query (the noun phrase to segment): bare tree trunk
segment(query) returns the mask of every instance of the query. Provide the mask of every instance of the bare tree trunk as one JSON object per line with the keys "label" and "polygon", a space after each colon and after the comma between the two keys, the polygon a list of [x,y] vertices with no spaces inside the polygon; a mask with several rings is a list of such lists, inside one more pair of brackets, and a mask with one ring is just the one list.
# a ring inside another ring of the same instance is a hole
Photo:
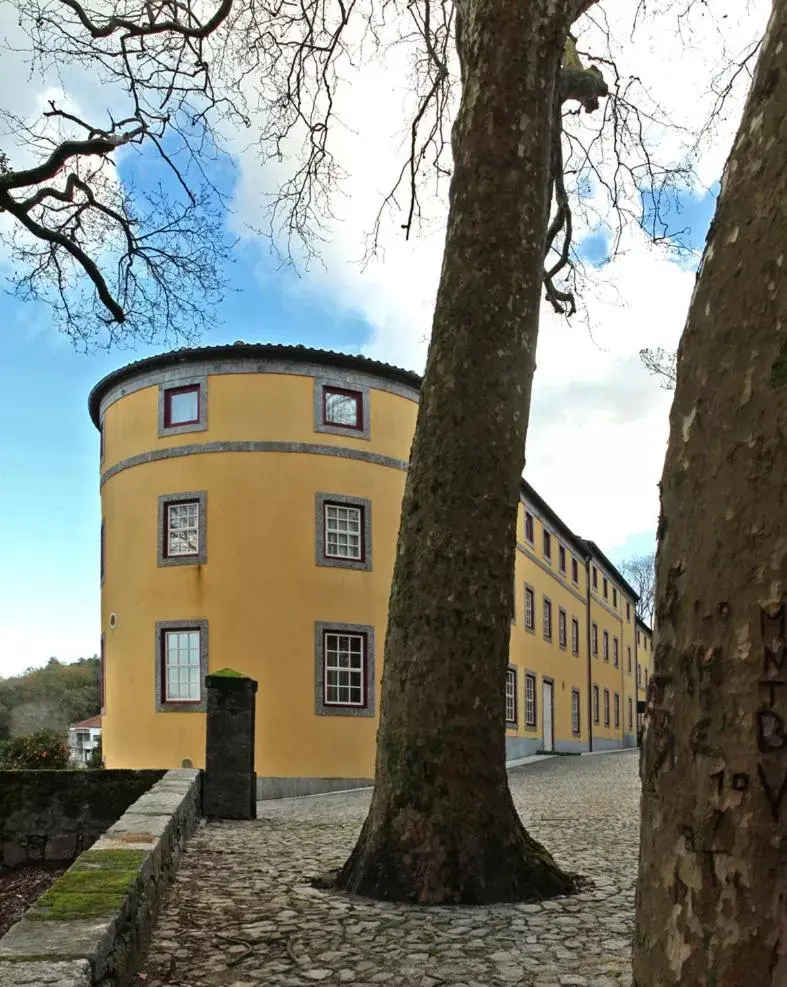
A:
{"label": "bare tree trunk", "polygon": [[739,132],[725,171],[720,198],[679,352],[677,383],[663,483],[657,582],[657,642],[642,760],[643,802],[634,973],[636,987],[743,987],[783,987],[787,982],[787,661],[787,448],[787,263],[787,0],[776,0]]}
{"label": "bare tree trunk", "polygon": [[556,79],[574,4],[563,0],[468,0],[462,6],[460,52],[463,68],[463,97],[453,132],[454,171],[443,266],[403,508],[389,612],[374,797],[359,842],[340,875],[339,885],[375,898],[435,903],[476,903],[537,898],[570,891],[574,882],[524,830],[510,796],[505,768],[504,689],[509,642],[516,518],[536,347],[548,200],[550,148]]}

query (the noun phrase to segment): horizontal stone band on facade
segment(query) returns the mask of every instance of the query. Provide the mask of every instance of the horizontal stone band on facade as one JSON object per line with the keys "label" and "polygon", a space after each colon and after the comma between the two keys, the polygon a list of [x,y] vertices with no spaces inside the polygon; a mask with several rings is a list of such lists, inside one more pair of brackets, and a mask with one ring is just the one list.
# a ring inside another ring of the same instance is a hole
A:
{"label": "horizontal stone band on facade", "polygon": [[110,479],[117,474],[131,468],[153,462],[187,456],[220,453],[297,453],[301,454],[330,456],[360,461],[404,471],[409,467],[407,462],[396,458],[365,450],[336,446],[327,444],[266,440],[258,441],[217,441],[205,443],[196,443],[151,451],[133,456],[119,462],[109,468],[102,474],[100,482],[101,488]]}

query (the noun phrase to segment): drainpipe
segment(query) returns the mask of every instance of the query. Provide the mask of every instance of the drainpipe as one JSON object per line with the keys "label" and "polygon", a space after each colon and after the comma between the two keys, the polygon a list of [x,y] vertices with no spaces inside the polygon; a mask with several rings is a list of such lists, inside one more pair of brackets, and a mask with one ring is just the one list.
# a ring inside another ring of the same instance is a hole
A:
{"label": "drainpipe", "polygon": [[587,650],[588,706],[588,729],[589,751],[593,751],[593,705],[592,672],[591,633],[591,575],[590,560],[588,556],[585,561],[586,573],[586,628]]}

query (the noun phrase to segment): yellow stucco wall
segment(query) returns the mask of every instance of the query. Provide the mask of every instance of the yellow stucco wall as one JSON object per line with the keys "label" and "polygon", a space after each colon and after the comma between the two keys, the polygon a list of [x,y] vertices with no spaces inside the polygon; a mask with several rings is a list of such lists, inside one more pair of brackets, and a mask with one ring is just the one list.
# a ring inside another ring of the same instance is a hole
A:
{"label": "yellow stucco wall", "polygon": [[[205,713],[156,711],[156,624],[161,621],[208,621],[208,671],[231,667],[257,680],[256,770],[259,776],[275,778],[370,778],[373,774],[377,716],[318,715],[315,709],[315,622],[370,626],[375,634],[375,708],[379,706],[386,614],[405,473],[394,465],[305,451],[205,452],[162,459],[155,456],[173,447],[243,441],[300,443],[408,460],[417,409],[415,401],[368,377],[371,436],[336,435],[314,430],[314,375],[286,372],[217,372],[207,374],[207,429],[158,436],[159,383],[151,383],[110,402],[103,413],[102,512],[104,527],[104,574],[101,615],[105,660],[104,754],[108,767],[177,767],[185,760],[204,766]],[[617,608],[601,597],[601,586],[590,598],[590,620],[599,626],[599,656],[588,659],[588,582],[583,544],[524,501],[519,512],[510,660],[517,673],[517,724],[506,731],[511,757],[543,747],[543,682],[552,681],[554,742],[557,749],[587,750],[592,729],[594,747],[621,746],[629,740],[627,701],[635,698],[635,679],[627,670],[627,647],[632,648],[632,673],[644,654],[635,645],[634,614],[626,621],[626,598],[619,584]],[[316,565],[316,492],[362,498],[372,503],[372,569],[359,571]],[[207,563],[158,566],[158,497],[185,492],[207,493]],[[610,690],[610,723],[592,722],[588,667],[594,684]],[[525,723],[525,675],[536,677],[536,724]],[[535,627],[525,627],[525,585],[534,591]],[[543,598],[552,603],[552,638],[544,639]],[[580,694],[580,731],[572,730],[572,692]],[[579,653],[572,653],[571,618],[579,621]],[[525,536],[525,509],[535,515],[532,544]],[[566,611],[566,647],[559,646],[560,609]],[[552,534],[551,560],[543,554],[544,525]],[[610,634],[610,661],[602,660],[602,631]],[[614,725],[614,694],[620,695],[620,725]],[[619,667],[614,668],[612,638],[619,640]],[[566,550],[566,572],[559,568],[561,544]],[[578,559],[577,581],[572,580],[572,559]],[[134,456],[136,464],[116,470]]]}

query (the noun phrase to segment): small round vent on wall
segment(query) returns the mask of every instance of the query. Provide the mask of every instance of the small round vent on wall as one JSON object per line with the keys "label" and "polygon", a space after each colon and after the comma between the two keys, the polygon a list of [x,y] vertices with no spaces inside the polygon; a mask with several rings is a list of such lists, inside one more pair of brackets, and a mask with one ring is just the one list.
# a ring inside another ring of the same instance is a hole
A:
{"label": "small round vent on wall", "polygon": [[189,769],[193,768],[193,761],[189,758],[184,758],[181,763],[181,767],[184,769]]}
{"label": "small round vent on wall", "polygon": [[116,612],[111,612],[109,619],[109,625],[110,629],[114,629],[117,625],[118,620]]}

